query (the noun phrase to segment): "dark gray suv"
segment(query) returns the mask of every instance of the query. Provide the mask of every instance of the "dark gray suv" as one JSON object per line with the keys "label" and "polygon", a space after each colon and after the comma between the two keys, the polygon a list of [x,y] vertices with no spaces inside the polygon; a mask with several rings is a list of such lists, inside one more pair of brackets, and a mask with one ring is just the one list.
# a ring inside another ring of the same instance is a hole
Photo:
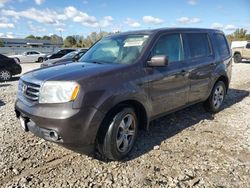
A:
{"label": "dark gray suv", "polygon": [[24,74],[19,81],[18,96],[15,107],[16,113],[24,130],[29,131],[42,138],[62,145],[73,150],[89,154],[96,151],[106,158],[113,160],[120,160],[130,152],[135,142],[139,128],[147,129],[151,120],[199,102],[204,102],[206,110],[215,113],[220,110],[229,86],[232,65],[231,52],[224,34],[220,30],[204,29],[178,29],[161,29],[129,32],[112,35],[104,38],[91,47],[85,55],[81,58],[79,63],[65,64],[37,70]]}

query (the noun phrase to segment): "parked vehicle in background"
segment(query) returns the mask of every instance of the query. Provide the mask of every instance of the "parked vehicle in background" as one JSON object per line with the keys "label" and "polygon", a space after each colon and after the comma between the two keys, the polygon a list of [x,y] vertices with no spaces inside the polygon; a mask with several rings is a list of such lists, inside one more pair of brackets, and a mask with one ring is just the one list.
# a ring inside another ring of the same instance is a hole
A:
{"label": "parked vehicle in background", "polygon": [[60,50],[55,53],[48,55],[45,57],[45,61],[49,60],[50,59],[55,59],[60,58],[67,54],[71,52],[76,51],[76,49],[62,49]]}
{"label": "parked vehicle in background", "polygon": [[8,57],[12,58],[16,58],[20,63],[26,63],[41,62],[39,63],[43,62],[46,55],[46,54],[36,51],[26,51],[28,52],[23,52],[25,53],[18,55],[13,55]]}
{"label": "parked vehicle in background", "polygon": [[22,71],[22,69],[17,60],[13,58],[10,58],[1,54],[0,55],[0,81],[7,81],[11,79],[13,75],[16,75],[21,73]]}
{"label": "parked vehicle in background", "polygon": [[250,60],[250,41],[233,41],[231,47],[234,59],[234,61],[235,63],[239,63],[244,59]]}
{"label": "parked vehicle in background", "polygon": [[48,60],[43,62],[40,67],[43,68],[41,67],[46,67],[55,65],[64,63],[68,63],[77,62],[87,51],[87,49],[83,49],[79,51],[74,51],[67,54],[61,58],[53,59]]}
{"label": "parked vehicle in background", "polygon": [[203,102],[206,109],[213,113],[218,112],[221,108],[230,84],[232,63],[231,52],[224,33],[218,30],[206,29],[192,29],[162,29],[138,31],[117,34],[105,37],[90,48],[78,63],[64,64],[45,69],[36,70],[22,76],[19,82],[18,96],[15,107],[17,116],[24,130],[29,131],[40,137],[80,152],[89,153],[97,150],[103,157],[113,160],[119,160],[125,157],[131,150],[135,142],[139,128],[148,128],[150,121],[171,112],[176,111],[199,102]]}

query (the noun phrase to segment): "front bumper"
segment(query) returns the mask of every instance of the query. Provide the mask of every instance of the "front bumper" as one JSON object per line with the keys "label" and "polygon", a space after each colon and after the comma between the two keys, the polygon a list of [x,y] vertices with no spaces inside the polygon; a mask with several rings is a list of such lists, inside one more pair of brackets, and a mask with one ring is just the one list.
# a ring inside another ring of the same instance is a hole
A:
{"label": "front bumper", "polygon": [[58,104],[51,104],[47,105],[43,104],[36,104],[32,106],[25,105],[19,98],[15,105],[15,111],[18,118],[22,117],[24,119],[27,130],[31,132],[37,136],[46,140],[54,142],[59,144],[65,147],[82,153],[89,154],[93,152],[96,137],[99,126],[103,118],[103,114],[94,108],[90,107],[86,107],[81,109],[72,109],[72,103]]}

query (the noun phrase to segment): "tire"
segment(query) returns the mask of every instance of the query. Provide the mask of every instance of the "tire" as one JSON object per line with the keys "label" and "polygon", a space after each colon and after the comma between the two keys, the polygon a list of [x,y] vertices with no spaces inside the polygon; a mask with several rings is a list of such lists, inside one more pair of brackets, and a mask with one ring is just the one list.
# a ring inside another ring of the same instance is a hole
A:
{"label": "tire", "polygon": [[16,58],[16,60],[20,63],[21,63],[19,58]]}
{"label": "tire", "polygon": [[112,116],[106,118],[110,120],[108,120],[104,123],[103,127],[106,127],[106,131],[103,131],[100,136],[99,134],[98,143],[98,150],[101,155],[101,157],[106,159],[113,160],[120,160],[127,156],[133,147],[135,142],[138,130],[138,119],[133,109],[128,107],[126,107],[121,109]]}
{"label": "tire", "polygon": [[240,63],[242,60],[241,54],[240,53],[236,53],[234,56],[234,62],[236,63]]}
{"label": "tire", "polygon": [[41,57],[39,57],[38,60],[39,63],[42,63],[44,59]]}
{"label": "tire", "polygon": [[9,81],[12,77],[12,75],[10,71],[5,69],[1,69],[0,72],[0,81]]}
{"label": "tire", "polygon": [[215,113],[219,112],[221,108],[225,98],[226,92],[226,87],[224,82],[222,81],[218,81],[214,86],[212,91],[208,99],[205,101],[204,106],[206,110],[210,112]]}

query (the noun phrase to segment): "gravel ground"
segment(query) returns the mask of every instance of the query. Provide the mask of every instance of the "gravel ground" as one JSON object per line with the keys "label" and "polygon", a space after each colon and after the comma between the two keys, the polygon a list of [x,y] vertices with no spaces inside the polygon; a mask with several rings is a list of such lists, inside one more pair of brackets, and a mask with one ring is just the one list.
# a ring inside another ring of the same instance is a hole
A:
{"label": "gravel ground", "polygon": [[[24,133],[15,117],[14,110],[18,77],[9,82],[0,84],[0,187],[116,187],[240,187],[245,188],[250,186],[250,99],[249,95],[250,89],[250,61],[233,65],[233,76],[229,92],[224,105],[224,109],[219,113],[212,115],[204,111],[201,104],[196,105],[156,120],[149,132],[141,131],[136,145],[128,158],[122,162],[105,162],[78,154],[36,137],[29,133]],[[24,71],[36,68],[40,64],[22,64]]]}

